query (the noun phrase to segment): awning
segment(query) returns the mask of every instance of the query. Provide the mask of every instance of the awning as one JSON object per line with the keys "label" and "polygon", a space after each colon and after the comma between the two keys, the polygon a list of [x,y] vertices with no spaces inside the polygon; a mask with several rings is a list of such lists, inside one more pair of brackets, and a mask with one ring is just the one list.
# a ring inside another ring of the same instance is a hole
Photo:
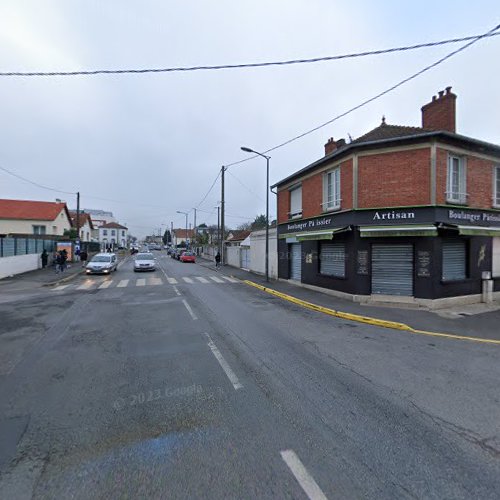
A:
{"label": "awning", "polygon": [[438,236],[437,228],[432,225],[421,225],[414,224],[410,225],[386,226],[360,226],[360,237],[394,237],[417,236]]}
{"label": "awning", "polygon": [[306,232],[295,234],[297,241],[320,240],[330,240],[337,234],[351,230],[351,226],[344,226],[346,227],[333,228],[333,229],[318,231]]}
{"label": "awning", "polygon": [[444,224],[439,226],[446,229],[458,230],[459,235],[480,236],[500,236],[500,228],[492,227],[468,226],[460,225]]}

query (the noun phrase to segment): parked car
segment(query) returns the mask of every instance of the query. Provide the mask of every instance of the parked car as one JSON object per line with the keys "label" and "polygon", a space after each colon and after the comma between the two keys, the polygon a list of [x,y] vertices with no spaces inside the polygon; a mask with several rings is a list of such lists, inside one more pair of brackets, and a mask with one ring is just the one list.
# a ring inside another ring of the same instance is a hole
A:
{"label": "parked car", "polygon": [[134,259],[134,272],[143,271],[155,271],[156,265],[156,261],[152,253],[137,253]]}
{"label": "parked car", "polygon": [[98,253],[92,258],[86,266],[86,274],[108,274],[112,272],[117,270],[118,260],[116,254],[112,253]]}
{"label": "parked car", "polygon": [[186,251],[182,253],[179,259],[182,262],[190,262],[195,263],[196,259],[195,253]]}

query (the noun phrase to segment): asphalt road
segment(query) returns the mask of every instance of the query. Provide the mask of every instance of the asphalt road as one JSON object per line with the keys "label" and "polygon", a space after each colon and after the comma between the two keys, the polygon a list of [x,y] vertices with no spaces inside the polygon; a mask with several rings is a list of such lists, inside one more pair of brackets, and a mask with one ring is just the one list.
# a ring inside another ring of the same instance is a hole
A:
{"label": "asphalt road", "polygon": [[153,273],[135,275],[129,258],[113,276],[83,276],[59,287],[16,292],[0,301],[0,498],[437,498],[497,498],[500,490],[500,347],[418,336],[324,316],[272,297],[214,270],[213,265],[180,263],[157,251],[159,268]]}

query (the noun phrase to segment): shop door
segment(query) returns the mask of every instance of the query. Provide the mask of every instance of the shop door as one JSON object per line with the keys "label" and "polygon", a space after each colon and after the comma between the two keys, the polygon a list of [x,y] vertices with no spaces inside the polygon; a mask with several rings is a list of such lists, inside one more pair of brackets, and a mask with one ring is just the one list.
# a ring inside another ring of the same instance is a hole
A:
{"label": "shop door", "polygon": [[298,281],[301,281],[301,267],[302,263],[301,254],[302,254],[301,243],[294,243],[290,245],[290,279]]}
{"label": "shop door", "polygon": [[400,245],[394,244],[390,245],[374,244],[372,247],[372,294],[394,295],[401,296],[413,296],[414,254],[413,249],[413,245]]}
{"label": "shop door", "polygon": [[248,248],[240,247],[241,264],[241,268],[246,269],[250,269],[250,248]]}

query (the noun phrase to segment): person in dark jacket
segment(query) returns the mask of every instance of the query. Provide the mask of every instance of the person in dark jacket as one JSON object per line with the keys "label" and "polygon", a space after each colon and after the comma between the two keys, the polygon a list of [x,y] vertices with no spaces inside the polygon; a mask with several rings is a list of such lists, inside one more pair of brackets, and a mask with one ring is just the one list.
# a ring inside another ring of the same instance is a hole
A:
{"label": "person in dark jacket", "polygon": [[81,250],[80,253],[80,259],[82,263],[82,267],[85,267],[86,264],[88,259],[88,255],[86,251],[85,250]]}
{"label": "person in dark jacket", "polygon": [[218,251],[215,257],[216,267],[217,268],[219,268],[220,267],[221,257],[219,252]]}
{"label": "person in dark jacket", "polygon": [[44,249],[41,255],[41,258],[42,268],[44,268],[47,266],[48,260],[48,254],[46,250],[47,249]]}

